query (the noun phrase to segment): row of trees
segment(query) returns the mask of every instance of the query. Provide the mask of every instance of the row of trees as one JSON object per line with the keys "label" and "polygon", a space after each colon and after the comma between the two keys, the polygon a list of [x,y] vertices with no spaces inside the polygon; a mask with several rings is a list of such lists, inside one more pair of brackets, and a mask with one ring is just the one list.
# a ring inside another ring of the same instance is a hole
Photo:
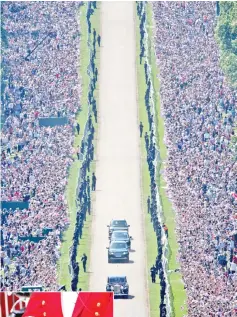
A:
{"label": "row of trees", "polygon": [[218,3],[218,11],[219,15],[217,24],[216,29],[216,39],[218,43],[220,48],[221,54],[220,60],[221,66],[230,84],[235,88],[237,88],[237,17],[237,2],[233,1],[222,1]]}

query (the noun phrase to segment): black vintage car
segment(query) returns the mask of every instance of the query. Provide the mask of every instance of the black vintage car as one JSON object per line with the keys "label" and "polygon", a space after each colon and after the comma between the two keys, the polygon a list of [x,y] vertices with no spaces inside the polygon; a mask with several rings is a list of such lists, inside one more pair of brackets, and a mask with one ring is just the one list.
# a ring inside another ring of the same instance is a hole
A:
{"label": "black vintage car", "polygon": [[108,263],[115,262],[124,261],[128,263],[129,261],[129,249],[126,242],[124,241],[112,241],[107,249],[108,249]]}
{"label": "black vintage car", "polygon": [[130,225],[128,225],[126,220],[113,220],[109,223],[111,224],[107,226],[109,229],[109,238],[110,238],[113,232],[113,231],[118,230],[126,230],[128,233]]}
{"label": "black vintage car", "polygon": [[112,236],[111,234],[110,242],[115,241],[122,241],[126,242],[129,249],[131,248],[131,238],[128,233],[128,232],[124,230],[122,231],[118,230],[120,231],[115,230],[117,231],[113,231]]}
{"label": "black vintage car", "polygon": [[128,298],[129,294],[129,285],[128,285],[126,276],[109,276],[107,280],[106,291],[113,291],[114,293],[114,298],[119,297]]}

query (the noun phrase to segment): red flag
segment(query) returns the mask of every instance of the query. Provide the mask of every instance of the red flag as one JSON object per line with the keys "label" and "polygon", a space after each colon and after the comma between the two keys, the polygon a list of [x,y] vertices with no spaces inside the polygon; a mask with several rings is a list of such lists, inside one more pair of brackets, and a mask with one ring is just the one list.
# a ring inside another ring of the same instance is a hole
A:
{"label": "red flag", "polygon": [[[77,299],[72,312],[71,317],[89,317],[93,316],[108,317],[113,317],[113,292],[81,292],[77,295]],[[32,316],[37,317],[45,316],[52,317],[64,317],[63,308],[61,300],[61,296],[64,296],[63,292],[35,292],[31,294],[30,300],[23,317],[28,317]]]}

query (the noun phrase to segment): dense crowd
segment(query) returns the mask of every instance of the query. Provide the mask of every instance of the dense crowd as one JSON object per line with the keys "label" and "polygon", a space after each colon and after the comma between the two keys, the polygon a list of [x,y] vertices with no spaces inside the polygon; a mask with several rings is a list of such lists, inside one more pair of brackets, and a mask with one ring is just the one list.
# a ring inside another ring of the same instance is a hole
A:
{"label": "dense crowd", "polygon": [[217,17],[215,2],[152,2],[156,27],[155,36],[155,46],[158,65],[160,70],[162,114],[165,120],[165,140],[168,150],[167,167],[165,173],[168,184],[168,193],[177,216],[177,230],[180,246],[180,254],[179,259],[188,299],[189,316],[237,316],[237,249],[236,232],[237,224],[236,209],[237,203],[236,196],[236,164],[233,144],[234,126],[236,122],[236,108],[237,93],[228,85],[219,64],[219,53],[214,34]]}
{"label": "dense crowd", "polygon": [[[80,108],[79,104],[81,89],[77,71],[79,52],[79,41],[80,37],[78,19],[78,9],[81,2],[58,2],[2,2],[1,6],[2,18],[2,31],[4,35],[2,62],[2,78],[3,82],[2,101],[3,114],[6,119],[2,130],[1,193],[3,201],[30,201],[29,210],[2,210],[4,220],[1,225],[1,262],[2,266],[1,277],[1,290],[16,289],[25,284],[31,285],[40,284],[46,288],[57,289],[57,280],[56,263],[59,258],[60,234],[68,226],[67,205],[65,198],[65,191],[69,167],[73,160],[73,141],[76,122],[75,117]],[[64,126],[44,127],[39,125],[39,117],[68,117],[68,124]],[[42,230],[46,227],[54,229],[44,239],[37,243],[26,241],[18,241],[18,236],[42,236]]]}

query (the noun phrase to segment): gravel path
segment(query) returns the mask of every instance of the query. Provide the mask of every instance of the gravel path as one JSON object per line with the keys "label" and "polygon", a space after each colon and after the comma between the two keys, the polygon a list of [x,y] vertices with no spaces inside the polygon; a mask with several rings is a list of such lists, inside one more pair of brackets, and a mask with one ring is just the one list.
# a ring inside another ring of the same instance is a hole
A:
{"label": "gravel path", "polygon": [[[100,73],[99,125],[96,174],[97,180],[96,200],[94,207],[92,230],[92,247],[90,257],[91,264],[89,269],[90,279],[90,291],[105,291],[107,276],[112,275],[126,275],[130,286],[130,299],[115,299],[114,317],[149,317],[148,308],[146,266],[142,211],[141,206],[140,172],[138,107],[136,98],[135,33],[135,7],[134,2],[101,2],[101,40],[102,38]],[[131,241],[133,251],[130,255],[130,264],[108,264],[107,256],[108,236],[108,230],[107,226],[112,218],[116,219],[126,219],[130,225],[130,234],[135,239]]]}

